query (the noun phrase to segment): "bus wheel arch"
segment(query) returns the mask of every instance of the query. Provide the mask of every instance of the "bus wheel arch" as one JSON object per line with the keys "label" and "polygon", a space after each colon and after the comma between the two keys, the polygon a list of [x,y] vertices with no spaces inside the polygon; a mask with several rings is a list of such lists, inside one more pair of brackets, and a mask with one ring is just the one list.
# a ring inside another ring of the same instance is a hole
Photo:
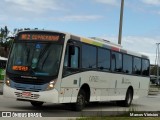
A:
{"label": "bus wheel arch", "polygon": [[[132,86],[129,86],[127,90],[128,91],[129,90],[131,90],[132,94],[133,97],[134,95],[134,90]],[[127,96],[127,91],[126,93]]]}
{"label": "bus wheel arch", "polygon": [[117,105],[124,107],[129,107],[132,103],[134,92],[134,90],[132,86],[129,86],[126,92],[125,99],[126,100],[118,101],[117,100]]}
{"label": "bus wheel arch", "polygon": [[81,88],[80,88],[77,96],[77,100],[75,104],[74,105],[74,110],[79,111],[83,110],[84,106],[85,108],[86,103],[88,103],[90,99],[90,89],[88,84],[83,84]]}
{"label": "bus wheel arch", "polygon": [[129,86],[126,92],[125,100],[124,100],[122,105],[125,107],[129,107],[132,103],[134,92],[133,87],[131,86]]}
{"label": "bus wheel arch", "polygon": [[82,90],[85,92],[86,96],[86,101],[89,102],[90,100],[90,95],[91,93],[89,85],[85,83],[85,84],[82,85],[79,91]]}

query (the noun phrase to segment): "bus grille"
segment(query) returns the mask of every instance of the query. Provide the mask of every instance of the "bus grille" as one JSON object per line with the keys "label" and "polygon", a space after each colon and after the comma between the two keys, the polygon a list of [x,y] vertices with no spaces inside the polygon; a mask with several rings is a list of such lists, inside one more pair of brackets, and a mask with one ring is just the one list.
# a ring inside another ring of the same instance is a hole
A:
{"label": "bus grille", "polygon": [[20,92],[15,92],[15,94],[17,97],[18,98],[25,98],[34,99],[38,99],[40,95],[38,94],[31,94],[31,96],[27,97],[22,96],[22,93]]}
{"label": "bus grille", "polygon": [[38,85],[42,85],[47,83],[49,81],[40,79],[33,79],[23,78],[19,78],[13,77],[15,78],[11,78],[11,80],[17,83],[27,84]]}

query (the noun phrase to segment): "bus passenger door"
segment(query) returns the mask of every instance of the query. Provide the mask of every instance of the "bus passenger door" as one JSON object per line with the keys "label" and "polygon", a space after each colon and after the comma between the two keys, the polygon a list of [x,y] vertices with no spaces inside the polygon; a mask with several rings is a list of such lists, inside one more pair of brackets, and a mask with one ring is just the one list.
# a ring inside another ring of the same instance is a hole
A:
{"label": "bus passenger door", "polygon": [[72,102],[76,102],[76,98],[78,93],[77,87],[79,82],[78,82],[80,78],[79,77],[79,62],[80,50],[78,46],[72,45],[67,45],[64,61],[63,74],[62,82],[61,84],[61,88],[64,92],[63,99],[63,103]]}

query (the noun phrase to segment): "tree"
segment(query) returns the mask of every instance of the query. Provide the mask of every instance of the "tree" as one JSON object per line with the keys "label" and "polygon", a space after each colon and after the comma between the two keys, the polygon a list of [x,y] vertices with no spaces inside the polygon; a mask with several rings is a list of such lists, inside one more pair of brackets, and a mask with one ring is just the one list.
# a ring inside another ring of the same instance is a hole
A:
{"label": "tree", "polygon": [[4,43],[8,40],[5,38],[7,38],[10,31],[8,29],[6,25],[5,27],[0,29],[0,44]]}
{"label": "tree", "polygon": [[[7,57],[9,52],[10,45],[11,45],[13,41],[13,37],[19,32],[25,30],[32,30],[29,28],[23,28],[25,29],[19,28],[15,28],[12,32],[10,31],[9,30],[7,26],[3,27],[5,28],[0,28],[0,56]],[[35,28],[36,30],[39,28]]]}
{"label": "tree", "polygon": [[9,36],[10,31],[9,31],[7,26],[3,27],[5,28],[0,28],[0,56],[7,57],[9,52],[9,47],[12,41],[8,36]]}
{"label": "tree", "polygon": [[[157,65],[151,66],[150,73],[151,75],[156,75],[157,76]],[[159,70],[159,75],[160,75],[160,70]],[[159,68],[160,69],[160,68]]]}

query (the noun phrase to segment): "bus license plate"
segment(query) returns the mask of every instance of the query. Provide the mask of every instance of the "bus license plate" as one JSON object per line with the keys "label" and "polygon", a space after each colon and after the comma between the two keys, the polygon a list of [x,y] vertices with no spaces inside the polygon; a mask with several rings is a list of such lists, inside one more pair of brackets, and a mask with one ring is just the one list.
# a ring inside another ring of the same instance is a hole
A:
{"label": "bus license plate", "polygon": [[31,92],[22,92],[22,97],[31,97]]}

